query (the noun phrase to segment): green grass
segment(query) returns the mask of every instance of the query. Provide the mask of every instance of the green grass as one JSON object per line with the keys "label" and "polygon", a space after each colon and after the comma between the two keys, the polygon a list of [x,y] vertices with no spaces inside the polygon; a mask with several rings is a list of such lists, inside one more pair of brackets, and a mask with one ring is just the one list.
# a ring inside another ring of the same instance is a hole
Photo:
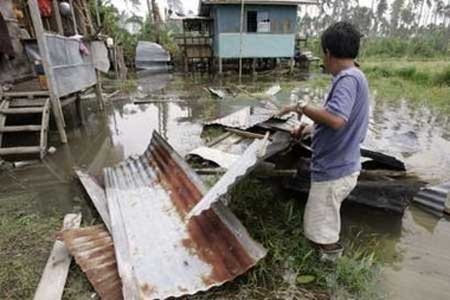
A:
{"label": "green grass", "polygon": [[[440,114],[450,114],[450,104],[448,96],[450,93],[450,62],[446,61],[426,61],[394,60],[372,60],[362,61],[361,66],[368,79],[370,88],[376,100],[396,101],[404,99],[408,100],[419,105],[426,105]],[[331,76],[320,74],[314,76],[311,80],[306,83],[307,86],[325,88],[329,85]]]}
{"label": "green grass", "polygon": [[[0,299],[31,299],[36,289],[57,234],[62,225],[63,215],[34,212],[30,204],[33,196],[29,194],[16,194],[0,199],[1,214],[0,221]],[[84,275],[78,267],[73,262],[64,294],[64,299],[88,299],[93,292]]]}
{"label": "green grass", "polygon": [[[303,235],[302,223],[303,205],[301,200],[285,198],[279,193],[274,193],[269,184],[255,179],[247,179],[235,187],[231,194],[231,208],[249,231],[253,238],[263,244],[268,250],[268,255],[251,271],[223,289],[208,294],[208,299],[217,299],[226,295],[226,299],[328,299],[331,294],[344,293],[356,299],[379,299],[380,295],[376,292],[374,283],[378,277],[379,265],[371,249],[367,251],[355,246],[359,241],[348,241],[345,256],[334,265],[320,262],[317,252],[313,248]],[[189,299],[207,299],[196,296]]]}

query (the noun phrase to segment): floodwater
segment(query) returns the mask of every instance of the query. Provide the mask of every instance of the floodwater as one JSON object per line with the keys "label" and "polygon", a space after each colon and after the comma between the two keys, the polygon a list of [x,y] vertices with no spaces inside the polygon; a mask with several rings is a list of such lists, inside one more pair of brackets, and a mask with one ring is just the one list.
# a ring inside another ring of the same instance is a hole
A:
{"label": "floodwater", "polygon": [[[67,116],[69,145],[59,145],[57,135],[53,131],[49,142],[57,148],[56,154],[46,156],[44,161],[7,170],[0,172],[0,202],[18,194],[27,196],[31,209],[52,213],[56,211],[62,214],[76,210],[83,211],[85,219],[93,218],[92,212],[85,208],[88,201],[82,197],[82,189],[74,177],[73,167],[80,167],[99,175],[103,168],[121,161],[129,156],[142,154],[149,143],[153,129],[157,131],[182,155],[205,142],[201,139],[202,121],[227,114],[256,101],[250,97],[235,99],[228,95],[223,99],[212,98],[204,88],[210,85],[216,87],[230,86],[227,82],[188,78],[165,74],[140,79],[138,93],[125,99],[112,101],[103,112],[98,112],[94,101],[86,101],[85,109],[86,126],[75,126],[76,121],[70,112],[65,112]],[[364,208],[343,210],[344,228],[347,236],[362,230],[364,235],[376,239],[382,250],[382,259],[384,263],[382,286],[388,299],[450,299],[450,223],[448,219],[438,219],[412,206],[406,212],[403,218]],[[372,117],[370,134],[365,142],[366,146],[394,155],[405,161],[409,171],[413,172],[425,181],[436,183],[450,180],[450,128],[448,116],[443,116],[437,111],[425,106],[416,106],[403,99],[393,103],[372,99]],[[261,92],[276,82],[273,77],[246,82],[246,89],[252,92]],[[276,95],[276,102],[283,103],[289,98],[290,90],[301,83],[281,81],[282,91]],[[140,99],[147,94],[156,102],[136,105],[131,103],[132,98]],[[317,96],[324,94],[320,91],[316,91]]]}

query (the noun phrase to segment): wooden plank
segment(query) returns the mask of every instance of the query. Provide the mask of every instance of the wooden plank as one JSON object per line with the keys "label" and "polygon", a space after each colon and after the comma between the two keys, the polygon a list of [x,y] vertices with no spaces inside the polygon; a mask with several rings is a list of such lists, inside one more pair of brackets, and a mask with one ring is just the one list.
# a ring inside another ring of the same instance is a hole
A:
{"label": "wooden plank", "polygon": [[45,102],[44,110],[42,115],[40,139],[40,158],[43,159],[45,155],[47,150],[48,132],[50,113],[50,99],[47,99],[46,104]]}
{"label": "wooden plank", "polygon": [[42,113],[43,109],[42,107],[35,108],[35,107],[33,108],[5,108],[0,110],[0,113],[7,114],[25,114],[38,113]]}
{"label": "wooden plank", "polygon": [[44,97],[49,96],[49,92],[47,91],[7,91],[9,92],[4,92],[4,97],[10,98],[25,97],[30,97],[28,96],[37,97]]}
{"label": "wooden plank", "polygon": [[53,15],[57,25],[58,30],[58,34],[63,35],[64,35],[64,31],[62,23],[62,21],[59,8],[59,4],[57,0],[52,0],[53,10],[54,11]]}
{"label": "wooden plank", "polygon": [[[8,108],[9,105],[9,101],[7,100],[3,100],[0,104],[0,110],[4,108]],[[0,113],[0,127],[3,127],[5,123],[6,119],[6,117],[5,115]],[[3,136],[2,132],[0,132],[0,149],[2,146],[2,140]]]}
{"label": "wooden plank", "polygon": [[67,143],[67,136],[65,130],[64,116],[63,115],[60,101],[56,94],[55,87],[54,85],[55,81],[53,70],[50,63],[49,51],[42,22],[38,5],[36,0],[29,0],[28,4],[30,13],[32,18],[34,28],[42,60],[43,67],[48,80],[48,94],[50,98],[51,105],[60,137],[62,143]]}
{"label": "wooden plank", "polygon": [[11,132],[15,132],[32,131],[39,131],[41,130],[41,126],[39,125],[23,125],[21,126],[6,126],[0,127],[0,133]]}
{"label": "wooden plank", "polygon": [[19,154],[29,154],[40,153],[40,146],[27,146],[25,147],[14,147],[0,148],[0,156],[6,155]]}
{"label": "wooden plank", "polygon": [[[56,240],[53,247],[41,278],[37,289],[33,299],[36,300],[54,300],[61,299],[69,270],[72,257],[70,255],[63,241]],[[67,214],[64,218],[63,226],[62,230],[77,228],[79,228],[81,223],[81,213],[77,214]]]}
{"label": "wooden plank", "polygon": [[16,99],[11,99],[10,108],[27,107],[43,107],[45,103],[48,98],[48,95],[47,98],[36,98],[31,100],[29,99],[20,98]]}

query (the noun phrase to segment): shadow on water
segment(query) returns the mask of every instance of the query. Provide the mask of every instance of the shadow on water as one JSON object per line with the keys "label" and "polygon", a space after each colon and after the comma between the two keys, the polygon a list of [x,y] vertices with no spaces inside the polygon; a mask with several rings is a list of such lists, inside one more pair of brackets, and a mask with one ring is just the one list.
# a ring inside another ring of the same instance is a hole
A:
{"label": "shadow on water", "polygon": [[[53,132],[49,142],[57,147],[56,154],[48,155],[42,162],[0,172],[0,201],[9,201],[15,195],[27,195],[26,200],[31,208],[40,212],[61,214],[82,209],[88,222],[93,213],[89,208],[88,201],[74,176],[73,167],[82,167],[95,174],[100,174],[103,168],[121,161],[129,156],[142,154],[149,143],[153,129],[159,131],[181,155],[204,143],[201,138],[202,121],[225,115],[241,107],[255,103],[255,99],[241,95],[235,99],[228,93],[224,99],[213,98],[204,88],[210,86],[222,88],[233,86],[228,80],[214,80],[207,78],[185,78],[175,75],[159,75],[138,79],[138,92],[147,97],[158,96],[165,101],[135,105],[131,99],[112,101],[103,112],[97,112],[95,102],[85,102],[86,126],[70,128],[68,134],[69,144],[62,146]],[[393,296],[389,299],[447,299],[450,294],[450,225],[446,219],[438,220],[412,207],[408,210],[403,218],[364,208],[351,208],[343,209],[344,235],[349,239],[355,231],[363,231],[367,238],[376,238],[382,250],[381,257],[385,264],[386,288]],[[376,100],[372,110],[371,130],[366,142],[367,146],[397,156],[405,161],[409,169],[430,183],[450,180],[450,128],[447,116],[438,116],[426,107],[415,107],[403,99],[393,104]],[[245,89],[252,92],[260,92],[274,84],[273,78],[260,78],[256,81],[246,82]],[[290,90],[299,82],[280,82],[283,89],[274,100],[281,103],[288,101]]]}

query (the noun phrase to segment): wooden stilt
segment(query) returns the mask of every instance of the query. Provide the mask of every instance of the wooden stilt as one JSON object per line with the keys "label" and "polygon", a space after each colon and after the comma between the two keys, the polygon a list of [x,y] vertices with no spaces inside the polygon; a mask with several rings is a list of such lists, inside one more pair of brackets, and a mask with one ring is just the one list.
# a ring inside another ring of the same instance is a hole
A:
{"label": "wooden stilt", "polygon": [[56,93],[52,85],[54,77],[53,71],[50,65],[49,51],[45,35],[44,29],[39,10],[38,5],[36,0],[29,0],[29,5],[30,13],[32,18],[37,41],[42,59],[42,62],[46,76],[50,79],[49,81],[48,90],[51,103],[51,106],[60,137],[62,143],[67,143],[67,138],[64,126],[64,118],[62,112],[61,104],[59,98]]}
{"label": "wooden stilt", "polygon": [[99,109],[101,111],[105,110],[104,109],[104,102],[102,90],[101,83],[100,71],[96,70],[97,82],[95,86],[95,92]]}
{"label": "wooden stilt", "polygon": [[223,73],[223,67],[222,63],[223,63],[221,56],[219,59],[219,75],[222,75]]}
{"label": "wooden stilt", "polygon": [[58,30],[58,34],[63,35],[64,35],[64,31],[61,18],[58,2],[57,0],[53,0],[52,2],[53,8],[54,13],[53,14],[54,17],[57,25]]}
{"label": "wooden stilt", "polygon": [[256,76],[257,75],[256,71],[257,59],[255,58],[253,58],[252,63],[252,72],[253,76]]}
{"label": "wooden stilt", "polygon": [[76,109],[79,120],[81,125],[84,125],[85,123],[83,110],[82,108],[81,97],[79,93],[77,93],[76,98]]}

